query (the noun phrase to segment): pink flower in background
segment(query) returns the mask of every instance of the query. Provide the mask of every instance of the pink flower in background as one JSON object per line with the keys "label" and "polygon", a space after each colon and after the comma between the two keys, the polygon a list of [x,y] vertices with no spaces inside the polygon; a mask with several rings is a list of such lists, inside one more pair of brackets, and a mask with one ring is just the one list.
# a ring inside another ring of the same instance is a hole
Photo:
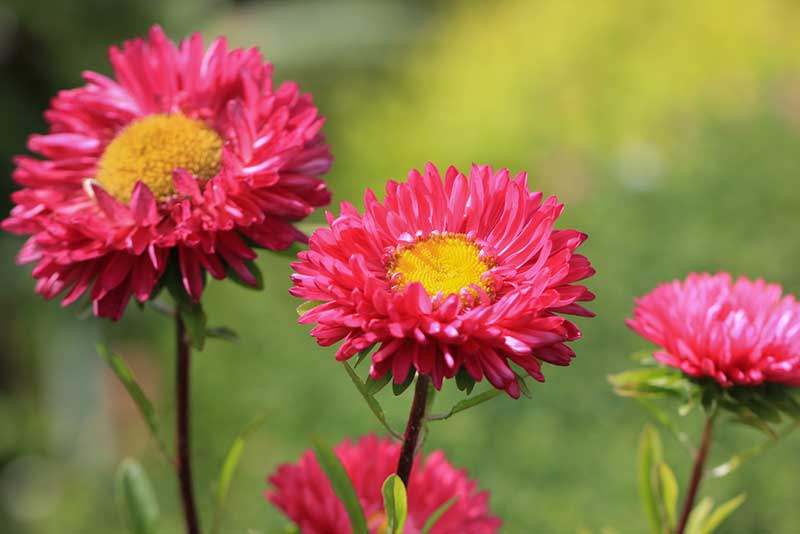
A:
{"label": "pink flower in background", "polygon": [[18,156],[14,178],[24,188],[13,194],[14,210],[1,226],[7,231],[30,236],[18,257],[20,263],[35,262],[36,291],[48,299],[66,291],[63,304],[68,305],[89,291],[97,315],[119,319],[132,295],[140,301],[148,300],[170,261],[176,261],[186,292],[197,301],[204,287],[204,271],[218,279],[231,275],[250,285],[258,284],[250,263],[256,256],[253,245],[279,251],[307,238],[291,224],[330,201],[330,194],[319,177],[329,169],[332,158],[320,132],[323,122],[311,98],[290,81],[273,89],[272,68],[255,48],[229,50],[225,38],[214,40],[206,51],[198,33],[176,45],[154,26],[146,39],[135,39],[109,51],[115,78],[85,71],[86,86],[59,92],[44,115],[50,126],[49,134],[31,136],[27,146],[42,158]]}
{"label": "pink flower in background", "polygon": [[[430,516],[455,496],[455,501],[437,521],[430,534],[492,534],[499,530],[502,521],[490,515],[488,507],[488,492],[476,492],[476,483],[470,480],[464,471],[457,470],[449,463],[441,451],[435,451],[424,460],[418,457],[409,482],[408,493],[408,517],[404,532],[408,534],[418,534]],[[283,464],[268,480],[274,488],[266,492],[266,497],[295,523],[303,534],[349,534],[351,530],[348,516],[312,452],[308,450],[296,464]],[[372,534],[384,534],[386,525],[386,518],[381,490],[384,480],[395,471],[400,451],[400,444],[370,435],[355,443],[345,440],[333,450],[344,466],[358,496]]]}
{"label": "pink flower in background", "polygon": [[753,281],[741,277],[734,282],[730,274],[722,272],[714,275],[691,273],[684,282],[676,281],[658,286],[654,291],[636,300],[635,318],[627,321],[628,327],[664,349],[653,354],[656,359],[693,377],[711,377],[725,387],[736,385],[754,386],[766,382],[800,385],[800,306],[792,295],[782,296],[782,286],[766,283],[760,279]]}
{"label": "pink flower in background", "polygon": [[324,347],[343,340],[336,357],[343,361],[376,344],[381,346],[372,356],[371,377],[376,380],[391,371],[395,382],[402,383],[413,369],[431,376],[437,389],[462,369],[476,381],[486,377],[492,385],[517,398],[521,389],[510,361],[541,382],[540,361],[567,366],[575,353],[564,343],[580,338],[579,328],[559,314],[593,315],[577,303],[595,298],[590,291],[574,283],[595,273],[587,259],[574,251],[587,237],[579,231],[552,229],[564,206],[552,196],[543,202],[541,193],[529,191],[526,172],[511,178],[506,168],[495,172],[489,167],[473,166],[468,178],[450,166],[443,180],[435,166],[428,164],[423,174],[411,170],[407,183],[388,182],[383,203],[368,189],[365,195],[365,214],[361,216],[351,204],[343,202],[339,218],[328,214],[329,228],[318,229],[310,238],[310,250],[301,252],[294,268],[292,295],[321,303],[300,317],[301,323],[319,323],[311,332]]}

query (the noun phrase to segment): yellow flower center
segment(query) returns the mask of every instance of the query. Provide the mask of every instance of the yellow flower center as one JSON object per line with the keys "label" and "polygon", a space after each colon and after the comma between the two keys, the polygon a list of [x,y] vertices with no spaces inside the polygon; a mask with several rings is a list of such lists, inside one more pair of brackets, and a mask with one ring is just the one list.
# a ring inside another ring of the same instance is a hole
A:
{"label": "yellow flower center", "polygon": [[220,169],[223,140],[217,133],[202,121],[189,118],[180,113],[170,114],[154,114],[134,122],[117,135],[107,147],[99,161],[95,179],[120,202],[129,203],[136,182],[141,181],[149,187],[158,200],[163,200],[175,193],[173,182],[173,171],[178,167],[205,181],[216,175]]}
{"label": "yellow flower center", "polygon": [[483,276],[493,265],[490,259],[481,258],[481,248],[462,234],[442,234],[429,237],[398,249],[390,260],[387,271],[398,289],[414,282],[420,282],[430,296],[434,296],[440,292],[445,295],[458,294],[465,289],[473,296],[478,295],[472,285],[483,288],[488,294],[492,293],[491,281]]}

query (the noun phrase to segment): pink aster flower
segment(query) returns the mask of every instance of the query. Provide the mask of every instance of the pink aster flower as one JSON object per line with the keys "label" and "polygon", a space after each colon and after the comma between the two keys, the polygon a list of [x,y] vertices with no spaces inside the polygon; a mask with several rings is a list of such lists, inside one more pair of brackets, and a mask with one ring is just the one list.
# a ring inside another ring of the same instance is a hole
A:
{"label": "pink aster flower", "polygon": [[782,286],[741,277],[734,282],[730,274],[722,272],[714,275],[691,273],[684,282],[676,281],[661,285],[645,296],[636,300],[635,318],[627,321],[628,327],[664,349],[654,353],[656,359],[693,377],[711,377],[725,387],[736,385],[754,386],[767,382],[781,383],[796,386],[800,386],[800,306],[792,295],[782,296]]}
{"label": "pink aster flower", "polygon": [[86,71],[84,87],[59,92],[44,115],[50,126],[48,134],[31,136],[27,146],[41,158],[19,156],[13,178],[24,188],[13,194],[14,210],[1,226],[7,231],[30,236],[17,258],[20,263],[35,262],[36,291],[48,299],[67,292],[62,302],[68,306],[88,290],[97,315],[119,319],[132,295],[142,302],[150,298],[169,261],[176,261],[185,290],[196,302],[202,294],[205,272],[218,279],[231,275],[252,286],[257,284],[250,262],[255,258],[254,245],[279,251],[307,238],[291,224],[307,216],[313,208],[329,203],[330,194],[319,177],[329,169],[332,158],[320,132],[323,122],[311,98],[290,81],[273,88],[272,68],[255,48],[229,50],[225,38],[214,40],[206,51],[198,33],[175,45],[156,25],[145,39],[135,39],[109,49],[114,78]]}
{"label": "pink aster flower", "polygon": [[506,168],[495,172],[489,167],[474,165],[468,178],[450,166],[443,181],[436,167],[428,163],[423,174],[413,169],[406,183],[388,182],[383,203],[370,190],[365,193],[365,214],[361,216],[351,204],[343,202],[339,218],[328,214],[329,228],[318,229],[310,238],[310,250],[299,253],[292,295],[321,303],[300,317],[301,323],[319,323],[311,332],[324,347],[344,340],[337,353],[338,360],[347,360],[360,351],[380,343],[380,348],[372,355],[371,378],[377,379],[392,371],[394,381],[402,384],[412,370],[431,376],[436,389],[462,369],[477,382],[485,376],[492,385],[517,398],[521,390],[511,361],[537,380],[542,381],[540,361],[566,366],[575,353],[564,343],[581,337],[578,328],[560,314],[593,315],[577,303],[593,299],[593,294],[577,282],[595,273],[588,260],[574,252],[587,236],[575,230],[553,230],[554,223],[564,207],[553,196],[542,202],[542,194],[528,189],[526,172],[511,178]]}
{"label": "pink aster flower", "polygon": [[[476,483],[468,478],[466,472],[458,470],[449,463],[441,451],[435,451],[425,459],[417,458],[408,486],[408,517],[404,532],[408,534],[418,534],[432,514],[455,496],[455,501],[437,521],[430,534],[493,534],[499,530],[502,521],[490,515],[488,507],[488,492],[476,492]],[[266,497],[295,523],[303,534],[348,534],[351,530],[348,516],[312,452],[308,450],[296,464],[284,464],[268,479],[274,489],[266,491]],[[386,516],[381,491],[384,480],[394,471],[400,452],[400,444],[370,435],[354,443],[346,440],[335,447],[334,452],[344,466],[358,496],[372,534],[384,534],[386,526]]]}

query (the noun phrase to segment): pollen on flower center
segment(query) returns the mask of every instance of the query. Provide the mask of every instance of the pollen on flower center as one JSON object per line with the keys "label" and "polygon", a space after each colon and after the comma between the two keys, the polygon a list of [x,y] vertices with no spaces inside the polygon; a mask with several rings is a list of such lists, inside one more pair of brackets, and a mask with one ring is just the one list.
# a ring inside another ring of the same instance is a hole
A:
{"label": "pollen on flower center", "polygon": [[150,115],[133,123],[118,134],[107,147],[99,161],[95,178],[109,193],[122,202],[129,203],[136,182],[141,181],[149,187],[158,200],[163,200],[175,193],[173,182],[173,171],[177,168],[183,168],[199,179],[208,180],[220,171],[223,140],[214,130],[201,121],[189,118],[180,113]]}
{"label": "pollen on flower center", "polygon": [[492,293],[491,281],[483,275],[493,267],[491,259],[482,257],[481,250],[479,246],[462,234],[442,234],[429,237],[398,249],[391,258],[387,271],[396,288],[401,288],[413,282],[420,282],[430,296],[440,293],[445,295],[460,294],[463,289],[476,296],[474,286],[480,287],[488,293]]}

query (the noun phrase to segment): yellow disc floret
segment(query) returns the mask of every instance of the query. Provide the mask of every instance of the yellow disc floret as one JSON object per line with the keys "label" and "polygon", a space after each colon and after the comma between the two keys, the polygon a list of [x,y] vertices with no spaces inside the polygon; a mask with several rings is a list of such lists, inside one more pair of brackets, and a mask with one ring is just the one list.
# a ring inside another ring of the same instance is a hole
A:
{"label": "yellow disc floret", "polygon": [[99,162],[95,179],[114,197],[124,203],[129,202],[136,182],[141,181],[148,186],[159,201],[175,193],[173,182],[173,171],[177,168],[183,168],[199,179],[208,180],[218,173],[221,165],[222,139],[214,130],[201,121],[189,118],[179,113],[150,115],[131,124],[117,135],[106,148]]}
{"label": "yellow disc floret", "polygon": [[491,281],[483,275],[493,267],[490,259],[481,257],[481,248],[463,234],[437,234],[411,244],[400,247],[391,258],[387,271],[397,288],[402,288],[413,282],[420,282],[430,296],[434,296],[439,293],[446,295],[453,294],[463,294],[461,290],[466,290],[469,294],[475,296],[476,292],[473,286],[481,287],[488,295],[492,293]]}

